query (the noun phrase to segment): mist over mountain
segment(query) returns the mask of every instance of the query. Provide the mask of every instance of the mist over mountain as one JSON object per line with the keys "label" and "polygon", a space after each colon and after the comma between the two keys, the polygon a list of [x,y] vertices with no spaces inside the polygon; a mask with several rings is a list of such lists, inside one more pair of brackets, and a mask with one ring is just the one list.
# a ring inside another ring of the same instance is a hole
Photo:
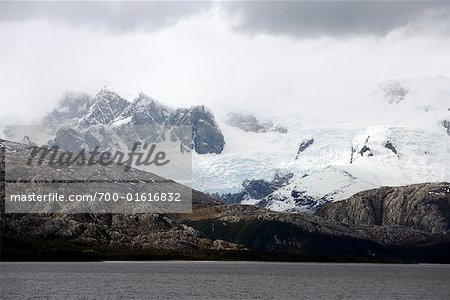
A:
{"label": "mist over mountain", "polygon": [[[193,149],[192,166],[192,187],[204,192],[217,195],[222,200],[247,204],[253,204],[276,211],[314,211],[327,203],[345,199],[360,191],[385,186],[405,185],[426,182],[437,182],[450,181],[450,168],[445,162],[450,158],[448,126],[450,115],[449,107],[450,81],[445,78],[415,80],[396,80],[386,81],[358,93],[366,97],[345,100],[358,106],[335,109],[331,116],[324,106],[323,115],[292,115],[288,106],[284,115],[272,114],[272,118],[259,112],[214,111],[202,105],[185,108],[172,108],[142,93],[133,99],[113,88],[104,87],[95,95],[84,93],[68,93],[64,95],[57,107],[42,119],[42,123],[57,125],[96,125],[86,132],[67,128],[71,134],[63,134],[71,140],[79,140],[81,144],[89,145],[89,140],[93,138],[111,148],[127,141],[127,136],[112,137],[107,128],[114,130],[132,125],[178,126],[187,125],[192,127],[192,136],[176,134],[182,149]],[[285,176],[289,174],[290,179],[281,185],[272,184],[274,176]]]}

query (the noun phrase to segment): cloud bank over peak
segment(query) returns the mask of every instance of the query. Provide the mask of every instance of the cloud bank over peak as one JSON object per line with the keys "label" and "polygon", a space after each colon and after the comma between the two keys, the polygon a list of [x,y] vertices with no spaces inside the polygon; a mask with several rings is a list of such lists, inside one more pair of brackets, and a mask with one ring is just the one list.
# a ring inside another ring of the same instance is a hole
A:
{"label": "cloud bank over peak", "polygon": [[445,35],[449,34],[450,3],[445,1],[256,1],[205,2],[195,1],[138,2],[132,1],[104,2],[68,2],[64,1],[48,2],[14,2],[6,1],[0,3],[0,21],[26,21],[40,19],[67,24],[73,26],[88,26],[114,33],[128,32],[138,30],[153,31],[172,26],[185,19],[206,12],[217,12],[238,22],[231,22],[237,32],[255,34],[262,33],[274,35],[285,35],[297,38],[324,36],[332,36],[336,37],[362,35],[383,36],[397,29],[412,25],[414,31],[426,29],[428,35],[430,31]]}

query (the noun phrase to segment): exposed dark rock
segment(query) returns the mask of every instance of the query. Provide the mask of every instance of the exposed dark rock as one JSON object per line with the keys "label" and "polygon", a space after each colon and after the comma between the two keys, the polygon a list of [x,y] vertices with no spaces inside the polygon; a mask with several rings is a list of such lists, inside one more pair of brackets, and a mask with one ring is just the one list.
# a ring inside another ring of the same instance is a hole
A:
{"label": "exposed dark rock", "polygon": [[342,222],[350,225],[379,226],[383,225],[388,226],[402,226],[430,233],[446,234],[450,228],[450,183],[428,183],[397,187],[386,187],[360,192],[346,200],[327,204],[317,211],[317,215],[327,219]]}
{"label": "exposed dark rock", "polygon": [[218,200],[228,204],[237,204],[241,203],[242,200],[246,199],[247,193],[244,191],[240,191],[242,192],[234,193],[229,193],[223,194],[213,193],[209,195],[212,197]]}
{"label": "exposed dark rock", "polygon": [[213,114],[204,106],[196,106],[191,108],[192,128],[193,136],[193,140],[195,147],[196,152],[200,154],[213,153],[222,153],[225,143],[223,135],[220,129],[215,121]]}
{"label": "exposed dark rock", "polygon": [[275,186],[271,185],[271,183],[261,179],[257,179],[259,180],[245,180],[242,185],[243,185],[244,189],[250,197],[250,198],[255,199],[260,199],[276,190]]}
{"label": "exposed dark rock", "polygon": [[361,156],[369,156],[369,157],[373,156],[373,153],[370,148],[365,145],[360,149],[360,151],[359,152]]}
{"label": "exposed dark rock", "polygon": [[361,156],[373,156],[373,153],[370,148],[365,145],[360,149],[360,151],[359,152]]}
{"label": "exposed dark rock", "polygon": [[384,147],[390,150],[395,154],[398,155],[397,151],[395,147],[390,141],[386,141],[384,144]]}
{"label": "exposed dark rock", "polygon": [[270,182],[262,179],[250,180],[245,180],[242,184],[243,190],[237,193],[231,193],[220,195],[213,195],[225,203],[239,203],[244,200],[249,199],[261,199],[270,194],[274,191],[288,184],[293,177],[293,173],[289,173],[285,175],[281,175],[276,173],[273,180]]}
{"label": "exposed dark rock", "polygon": [[441,122],[442,126],[446,129],[448,135],[450,135],[450,121],[448,120],[444,120]]}
{"label": "exposed dark rock", "polygon": [[296,159],[298,159],[299,156],[301,152],[302,152],[312,145],[314,142],[314,138],[312,138],[307,140],[306,140],[301,143],[299,147],[296,155]]}
{"label": "exposed dark rock", "polygon": [[195,106],[188,109],[183,108],[174,110],[169,117],[168,122],[171,125],[188,125],[192,126],[192,136],[193,146],[196,152],[200,154],[213,153],[222,153],[225,143],[223,135],[215,120],[213,113],[204,106]]}
{"label": "exposed dark rock", "polygon": [[[373,152],[372,151],[367,145],[368,141],[369,142],[370,137],[369,135],[366,139],[364,146],[357,152],[358,154],[359,152],[360,156],[366,156],[370,157],[373,156]],[[353,152],[356,152],[357,150],[358,149],[352,146],[352,154],[351,161],[350,163],[352,163],[354,159],[354,154]]]}
{"label": "exposed dark rock", "polygon": [[352,146],[351,148],[350,163],[351,164],[353,163],[354,159],[354,154],[356,153],[356,149]]}
{"label": "exposed dark rock", "polygon": [[307,206],[314,207],[318,205],[322,205],[322,202],[313,197],[306,195],[305,191],[301,191],[293,190],[291,193],[291,195],[294,199],[296,204],[300,206]]}

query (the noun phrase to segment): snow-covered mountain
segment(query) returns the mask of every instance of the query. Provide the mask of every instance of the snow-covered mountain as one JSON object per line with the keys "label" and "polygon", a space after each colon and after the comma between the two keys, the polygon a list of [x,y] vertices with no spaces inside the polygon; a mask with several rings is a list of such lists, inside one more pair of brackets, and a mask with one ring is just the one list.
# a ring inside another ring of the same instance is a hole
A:
{"label": "snow-covered mountain", "polygon": [[123,98],[113,91],[103,87],[95,97],[93,103],[85,117],[83,117],[80,123],[84,125],[88,125],[109,124],[117,118],[122,115],[125,109],[129,106],[129,102]]}
{"label": "snow-covered mountain", "polygon": [[[220,153],[223,149],[225,143],[222,133],[215,120],[213,113],[204,106],[194,106],[190,108],[171,108],[162,104],[142,93],[136,99],[126,99],[121,96],[113,89],[104,87],[94,96],[73,93],[65,95],[56,109],[47,115],[43,120],[44,124],[59,125],[80,125],[84,126],[103,125],[107,127],[123,127],[129,124],[133,126],[143,125],[148,126],[192,126],[192,137],[186,137],[180,132],[173,133],[185,144],[189,141],[190,145],[184,145],[194,149],[198,154],[213,153]],[[91,129],[77,137],[82,144],[89,145],[89,140],[96,134],[92,132],[97,130],[99,136],[105,135],[104,127],[95,126]],[[73,137],[73,128],[69,128],[64,131],[57,131],[61,136],[65,135],[67,130],[72,131],[67,135]],[[107,139],[102,137],[103,143],[108,143]],[[79,107],[75,104],[79,102]],[[105,150],[109,150],[106,145]]]}
{"label": "snow-covered mountain", "polygon": [[[286,106],[284,115],[277,112],[270,116],[258,115],[258,111],[235,113],[211,110],[202,105],[189,108],[171,108],[143,94],[131,98],[110,88],[104,88],[93,96],[83,93],[67,93],[56,109],[44,118],[44,123],[70,125],[63,134],[69,137],[70,143],[87,144],[91,141],[113,147],[112,143],[127,143],[126,135],[111,137],[105,128],[124,128],[128,125],[188,125],[192,127],[192,135],[190,139],[180,133],[174,133],[184,148],[194,149],[192,167],[192,188],[217,195],[228,201],[240,201],[244,204],[253,204],[276,211],[303,211],[314,210],[327,202],[345,199],[357,192],[382,186],[392,186],[426,182],[450,181],[450,79],[441,77],[431,79],[386,81],[372,86],[356,87],[343,103],[329,100],[329,107],[314,106],[315,111],[308,111],[306,105],[304,113],[293,113],[294,109]],[[75,132],[72,127],[77,124],[95,125],[89,129]],[[288,178],[281,184],[273,182],[277,178]],[[149,142],[156,137],[144,136]],[[216,118],[215,114],[225,116]]]}
{"label": "snow-covered mountain", "polygon": [[261,200],[255,203],[261,207],[276,211],[287,211],[292,212],[313,210],[320,207],[324,204],[331,201],[337,201],[345,199],[360,191],[377,187],[377,185],[362,178],[356,177],[342,167],[333,166],[329,166],[309,176],[306,176],[290,184],[275,191]]}
{"label": "snow-covered mountain", "polygon": [[283,174],[294,173],[295,175],[290,184],[279,189],[262,199],[245,199],[243,204],[254,204],[277,211],[292,211],[313,210],[326,202],[342,200],[360,191],[383,186],[392,186],[426,182],[450,181],[450,137],[444,124],[450,124],[450,81],[445,78],[388,81],[366,88],[359,98],[348,100],[349,106],[335,107],[334,114],[314,115],[280,116],[279,120],[289,129],[286,133],[270,132],[253,132],[230,125],[227,119],[219,123],[223,131],[227,143],[221,155],[194,156],[194,186],[200,190],[225,194],[242,192],[242,182],[246,179],[262,179],[270,182],[275,173]]}
{"label": "snow-covered mountain", "polygon": [[120,115],[114,119],[113,125],[118,125],[130,122],[136,125],[157,125],[164,124],[168,120],[172,110],[168,107],[160,103],[146,95],[141,93],[132,103],[133,104],[127,106]]}

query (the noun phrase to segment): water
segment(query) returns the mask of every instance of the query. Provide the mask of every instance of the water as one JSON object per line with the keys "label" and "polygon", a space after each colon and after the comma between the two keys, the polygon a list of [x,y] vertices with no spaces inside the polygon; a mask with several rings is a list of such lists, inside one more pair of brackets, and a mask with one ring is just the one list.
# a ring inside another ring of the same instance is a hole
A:
{"label": "water", "polygon": [[63,299],[129,299],[133,298],[144,299],[273,299],[387,299],[450,299],[450,265],[392,265],[368,264],[295,263],[237,262],[177,262],[160,261],[156,262],[25,262],[1,263],[0,299],[42,299],[46,298]]}

